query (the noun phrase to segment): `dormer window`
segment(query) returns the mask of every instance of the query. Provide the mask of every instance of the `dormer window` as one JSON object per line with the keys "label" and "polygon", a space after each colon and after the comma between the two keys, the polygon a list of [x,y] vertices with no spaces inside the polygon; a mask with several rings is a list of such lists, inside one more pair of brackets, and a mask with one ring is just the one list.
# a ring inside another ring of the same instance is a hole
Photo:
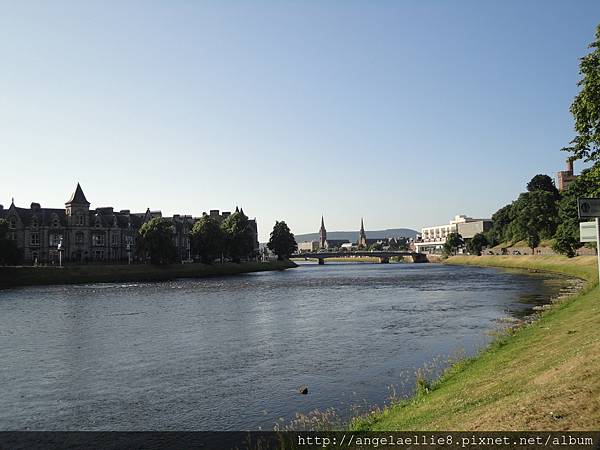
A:
{"label": "dormer window", "polygon": [[97,217],[95,221],[95,226],[96,228],[100,228],[101,226],[101,222],[99,217]]}
{"label": "dormer window", "polygon": [[12,229],[16,229],[16,219],[13,217],[11,217],[9,221],[9,228]]}
{"label": "dormer window", "polygon": [[58,218],[54,217],[53,217],[51,225],[54,228],[58,228],[59,226],[59,222]]}
{"label": "dormer window", "polygon": [[33,218],[31,224],[32,228],[38,228],[39,224],[39,222],[37,218]]}

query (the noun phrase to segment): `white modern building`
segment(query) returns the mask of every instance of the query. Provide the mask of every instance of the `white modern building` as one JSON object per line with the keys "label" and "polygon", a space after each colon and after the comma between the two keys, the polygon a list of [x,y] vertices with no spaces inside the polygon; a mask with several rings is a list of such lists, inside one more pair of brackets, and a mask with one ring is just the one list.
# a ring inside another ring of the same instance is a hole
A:
{"label": "white modern building", "polygon": [[465,215],[457,215],[448,224],[435,226],[425,227],[421,229],[421,235],[414,243],[415,251],[423,253],[441,253],[447,237],[449,233],[457,232],[465,239],[471,239],[475,234],[487,231],[491,225],[491,220],[487,219],[477,219],[471,218]]}
{"label": "white modern building", "polygon": [[304,252],[314,252],[318,250],[320,246],[318,241],[305,241],[297,244],[298,246],[298,251],[299,253]]}

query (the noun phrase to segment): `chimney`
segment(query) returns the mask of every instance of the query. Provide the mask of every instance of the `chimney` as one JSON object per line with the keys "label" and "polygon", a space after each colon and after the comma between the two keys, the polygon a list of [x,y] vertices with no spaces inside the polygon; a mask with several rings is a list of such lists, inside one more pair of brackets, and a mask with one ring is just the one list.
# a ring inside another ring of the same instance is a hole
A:
{"label": "chimney", "polygon": [[570,157],[568,160],[567,158],[567,171],[570,172],[571,176],[574,172],[574,166],[573,161]]}

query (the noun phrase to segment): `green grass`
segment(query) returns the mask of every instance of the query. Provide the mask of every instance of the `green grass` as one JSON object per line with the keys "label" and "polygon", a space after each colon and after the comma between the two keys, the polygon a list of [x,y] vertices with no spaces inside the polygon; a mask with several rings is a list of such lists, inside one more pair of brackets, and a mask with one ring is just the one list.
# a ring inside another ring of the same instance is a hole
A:
{"label": "green grass", "polygon": [[237,264],[233,263],[215,264],[187,264],[153,265],[140,264],[128,265],[88,265],[68,266],[63,268],[55,267],[0,267],[0,287],[5,288],[10,287],[32,285],[61,284],[108,282],[145,281],[162,281],[180,278],[195,278],[238,274],[263,271],[273,271],[296,267],[295,263],[288,261],[274,261],[270,262],[252,262]]}
{"label": "green grass", "polygon": [[427,390],[422,389],[411,399],[395,403],[380,411],[356,419],[350,424],[353,430],[596,430],[600,421],[600,296],[596,286],[598,281],[596,257],[579,257],[571,259],[559,256],[501,256],[465,257],[451,257],[446,263],[512,268],[559,273],[581,278],[589,282],[583,292],[554,306],[533,323],[496,339],[494,343],[474,358],[460,361],[452,366]]}

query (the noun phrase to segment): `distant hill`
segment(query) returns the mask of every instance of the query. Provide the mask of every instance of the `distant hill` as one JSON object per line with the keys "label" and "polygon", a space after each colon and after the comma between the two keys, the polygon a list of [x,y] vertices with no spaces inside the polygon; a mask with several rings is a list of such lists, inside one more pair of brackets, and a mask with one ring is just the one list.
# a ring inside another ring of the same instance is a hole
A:
{"label": "distant hill", "polygon": [[[416,231],[411,229],[399,228],[394,229],[365,231],[368,239],[377,239],[399,237],[413,238],[419,233]],[[346,239],[352,242],[357,241],[358,235],[358,231],[327,231],[327,237],[330,239]],[[301,242],[319,240],[319,233],[309,233],[307,234],[299,234],[295,236],[297,242]]]}

